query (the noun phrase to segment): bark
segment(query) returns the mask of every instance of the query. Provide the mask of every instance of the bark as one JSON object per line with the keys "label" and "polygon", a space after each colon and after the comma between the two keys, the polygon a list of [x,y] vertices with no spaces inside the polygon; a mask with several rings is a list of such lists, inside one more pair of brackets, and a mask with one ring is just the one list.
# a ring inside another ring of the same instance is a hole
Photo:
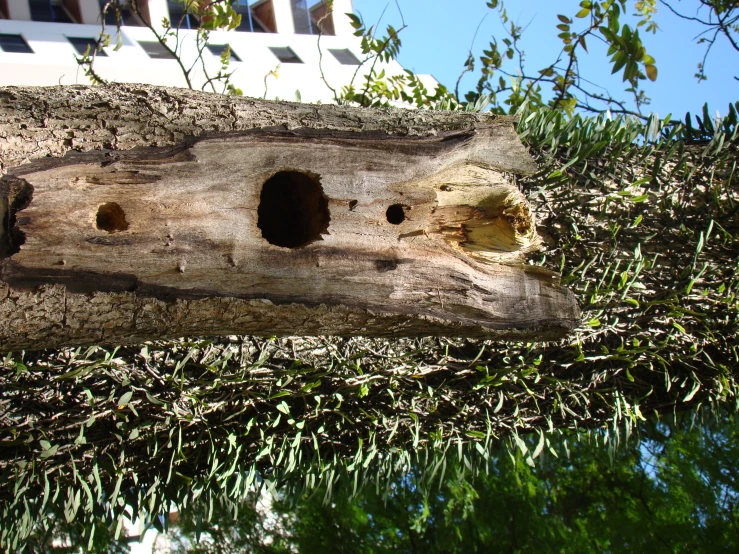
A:
{"label": "bark", "polygon": [[459,336],[551,339],[563,335],[580,321],[574,295],[559,285],[559,275],[525,264],[525,255],[538,247],[539,240],[528,204],[513,182],[515,175],[530,174],[536,168],[515,133],[512,119],[481,114],[367,109],[271,102],[136,85],[106,87],[0,88],[0,212],[0,350],[51,347],[75,344],[121,343],[187,335],[252,334],[266,335],[325,334],[384,336],[442,334]]}

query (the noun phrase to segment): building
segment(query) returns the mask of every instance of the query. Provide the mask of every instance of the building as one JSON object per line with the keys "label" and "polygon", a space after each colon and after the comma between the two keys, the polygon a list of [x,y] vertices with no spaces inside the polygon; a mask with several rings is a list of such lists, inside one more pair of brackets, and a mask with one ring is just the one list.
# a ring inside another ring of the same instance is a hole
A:
{"label": "building", "polygon": [[[232,84],[249,96],[293,100],[299,97],[304,102],[333,102],[333,94],[327,84],[339,91],[354,79],[358,88],[370,64],[357,69],[363,57],[359,38],[354,36],[347,13],[352,11],[352,0],[332,0],[332,11],[324,0],[234,0],[234,6],[242,16],[241,25],[233,31],[215,31],[210,34],[207,47],[203,52],[203,60],[209,75],[214,75],[220,66],[220,55],[228,44],[231,50]],[[101,10],[110,0],[0,0],[0,85],[52,85],[89,84],[89,80],[75,58],[95,43],[101,31]],[[183,12],[181,4],[175,0],[137,0],[144,20],[139,19],[130,9],[130,0],[115,0],[121,5],[122,23],[119,42],[114,16],[107,16],[106,30],[111,36],[111,46],[97,53],[94,70],[105,80],[187,87],[180,65],[158,42],[147,23],[161,31],[164,17],[171,21],[174,28],[181,21],[178,44],[185,66],[197,60],[196,36],[199,21]],[[190,79],[194,88],[202,89],[206,78],[200,64],[196,64]],[[401,74],[404,70],[396,61],[376,65],[376,70],[385,69],[387,75]],[[432,76],[424,76],[424,83],[431,91],[437,86]],[[122,46],[114,51],[117,41]]]}

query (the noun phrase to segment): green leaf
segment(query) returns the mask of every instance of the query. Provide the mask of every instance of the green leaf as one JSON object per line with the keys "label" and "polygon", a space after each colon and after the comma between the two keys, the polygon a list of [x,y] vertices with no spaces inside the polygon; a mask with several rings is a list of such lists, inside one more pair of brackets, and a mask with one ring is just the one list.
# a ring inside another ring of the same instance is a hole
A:
{"label": "green leaf", "polygon": [[650,81],[654,82],[657,78],[658,74],[657,66],[649,64],[645,66],[645,68],[646,74]]}
{"label": "green leaf", "polygon": [[540,430],[540,436],[538,444],[533,453],[532,458],[536,458],[540,455],[544,448],[545,444],[545,436],[543,430]]}
{"label": "green leaf", "polygon": [[693,398],[700,388],[701,385],[699,381],[694,381],[694,385],[691,391],[684,397],[683,401],[685,402],[689,402]]}
{"label": "green leaf", "polygon": [[590,14],[591,10],[590,8],[584,8],[577,12],[575,17],[580,18],[584,18],[588,16]]}
{"label": "green leaf", "polygon": [[128,391],[121,396],[117,403],[118,409],[123,409],[130,401],[132,399],[133,393],[132,391]]}
{"label": "green leaf", "polygon": [[354,29],[358,29],[363,26],[359,17],[352,13],[347,13],[343,15],[346,15],[350,20],[350,24]]}
{"label": "green leaf", "polygon": [[525,442],[518,435],[514,435],[514,438],[516,443],[520,450],[522,455],[526,455],[528,452],[528,448]]}
{"label": "green leaf", "polygon": [[59,448],[59,444],[55,445],[54,445],[49,448],[44,450],[40,455],[40,459],[45,459],[52,456],[56,454]]}
{"label": "green leaf", "polygon": [[627,64],[628,59],[623,53],[619,52],[613,58],[615,63],[613,67],[612,74],[616,73]]}

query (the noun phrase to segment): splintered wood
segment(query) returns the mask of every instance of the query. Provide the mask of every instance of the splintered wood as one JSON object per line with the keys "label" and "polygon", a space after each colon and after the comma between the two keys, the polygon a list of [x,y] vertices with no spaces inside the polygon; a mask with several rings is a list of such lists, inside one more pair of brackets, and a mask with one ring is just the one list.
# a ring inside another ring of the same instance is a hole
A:
{"label": "splintered wood", "polygon": [[415,336],[428,334],[545,340],[562,336],[580,322],[574,296],[559,284],[559,275],[526,264],[526,255],[540,246],[534,220],[526,199],[511,181],[513,175],[529,174],[536,168],[515,133],[512,119],[479,114],[366,109],[265,102],[129,84],[112,88],[0,88],[0,213],[5,221],[0,237],[0,346],[2,350],[102,343],[122,343],[190,335],[230,334]]}

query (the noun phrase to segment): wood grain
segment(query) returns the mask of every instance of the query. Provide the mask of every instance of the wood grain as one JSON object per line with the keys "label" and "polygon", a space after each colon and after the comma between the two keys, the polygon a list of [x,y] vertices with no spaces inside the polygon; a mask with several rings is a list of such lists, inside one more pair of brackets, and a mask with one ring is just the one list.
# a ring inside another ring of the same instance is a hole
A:
{"label": "wood grain", "polygon": [[131,85],[111,88],[0,89],[0,197],[5,224],[0,239],[0,346],[3,350],[75,344],[118,343],[195,334],[326,334],[387,336],[435,334],[546,339],[563,335],[580,321],[574,295],[559,285],[559,276],[526,264],[526,254],[536,250],[540,242],[527,201],[512,182],[513,175],[530,173],[535,166],[515,134],[512,119],[479,114],[366,109],[267,102]]}

